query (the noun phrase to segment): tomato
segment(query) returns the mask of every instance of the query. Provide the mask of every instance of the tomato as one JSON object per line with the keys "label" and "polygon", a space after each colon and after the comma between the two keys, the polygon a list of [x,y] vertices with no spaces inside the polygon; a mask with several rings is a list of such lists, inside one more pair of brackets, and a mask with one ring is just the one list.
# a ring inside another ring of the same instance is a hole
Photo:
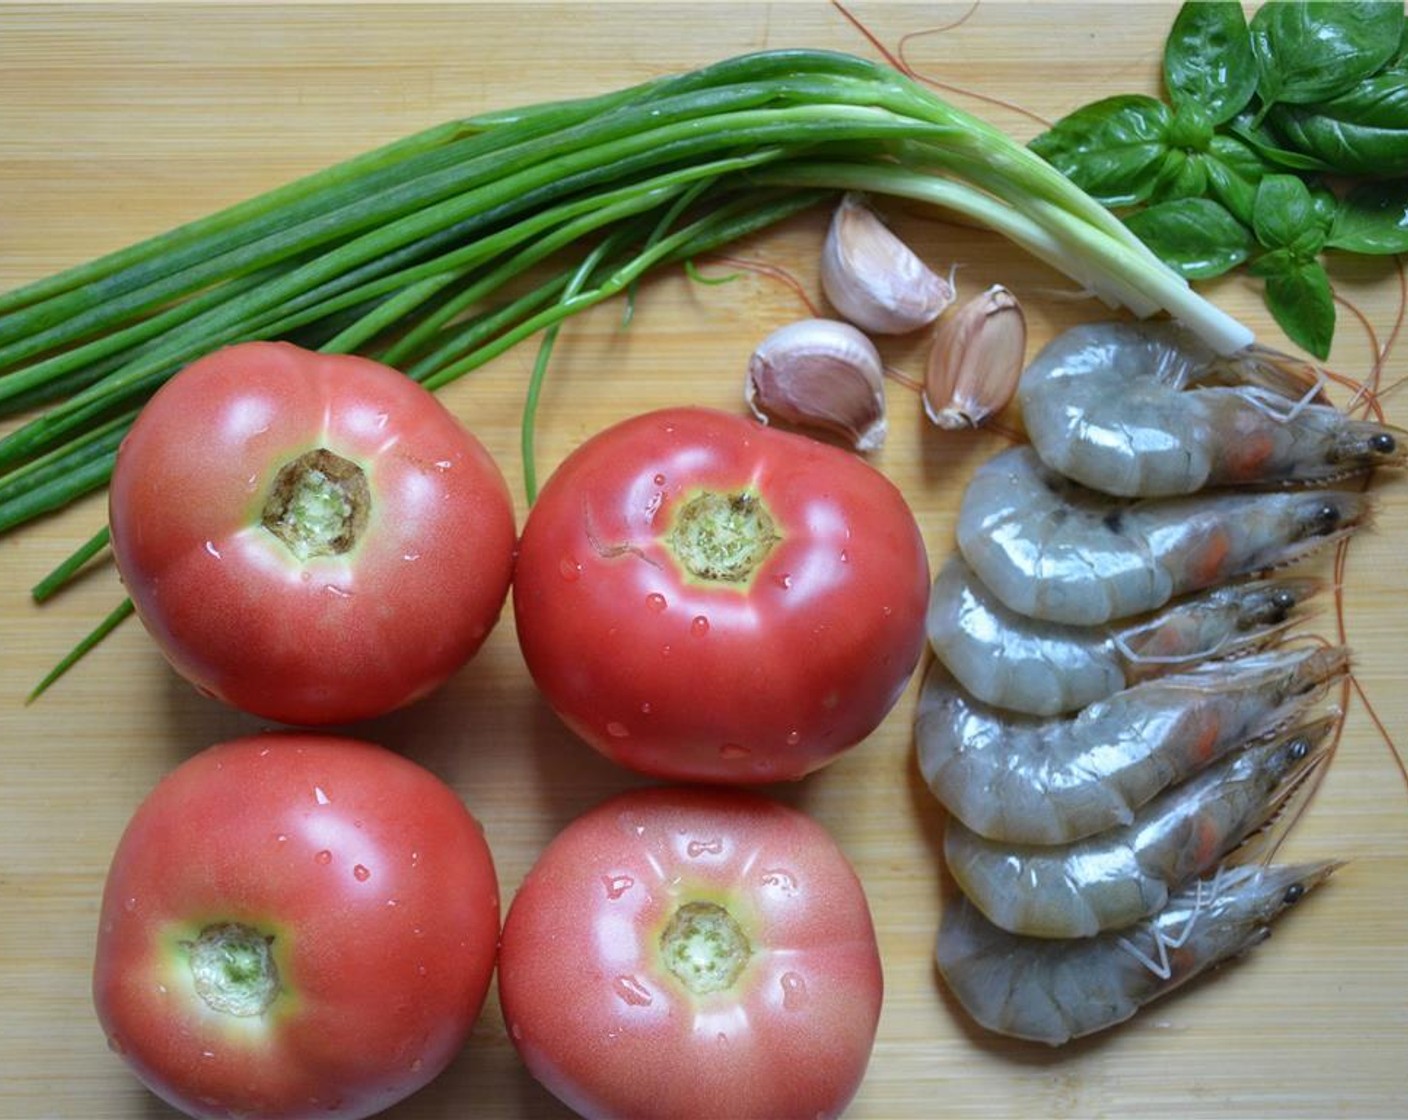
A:
{"label": "tomato", "polygon": [[849,452],[725,413],[688,407],[649,413],[600,432],[567,457],[546,484],[524,524],[514,588],[514,611],[522,654],[542,694],[567,724],[596,749],[628,767],[671,780],[753,783],[795,778],[816,769],[873,732],[900,697],[923,650],[929,571],[921,534],[901,494],[882,474]]}
{"label": "tomato", "polygon": [[418,699],[443,682],[476,652],[498,619],[507,595],[515,543],[515,518],[506,482],[485,448],[426,390],[390,368],[353,356],[312,354],[286,342],[236,345],[207,356],[178,373],[148,402],[119,451],[109,494],[113,554],[138,614],[174,668],[202,690],[255,714],[293,724],[341,723],[371,717]]}
{"label": "tomato", "polygon": [[501,934],[499,999],[510,1035],[529,1071],[557,1097],[585,1117],[771,1118],[836,1116],[856,1093],[870,1058],[882,1002],[882,972],[870,911],[854,868],[820,825],[802,813],[744,790],[692,786],[635,790],[601,804],[574,821],[548,845],[513,899]]}
{"label": "tomato", "polygon": [[493,970],[499,926],[498,881],[481,828],[449,787],[417,764],[371,743],[306,733],[283,733],[235,740],[205,750],[171,772],[140,805],[117,847],[104,891],[93,978],[95,1005],[110,1044],[148,1087],[176,1107],[196,1117],[366,1117],[430,1082],[462,1048],[480,1011]]}

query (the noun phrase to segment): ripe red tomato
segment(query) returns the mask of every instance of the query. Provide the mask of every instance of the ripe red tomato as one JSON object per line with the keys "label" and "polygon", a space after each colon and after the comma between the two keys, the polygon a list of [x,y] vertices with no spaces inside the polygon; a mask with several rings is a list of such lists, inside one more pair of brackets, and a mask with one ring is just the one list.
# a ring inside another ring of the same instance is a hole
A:
{"label": "ripe red tomato", "polygon": [[494,865],[481,828],[452,791],[424,768],[373,744],[310,734],[273,734],[228,742],[199,753],[168,775],[138,808],[115,853],[103,896],[94,972],[94,1003],[110,1044],[154,1093],[196,1117],[365,1117],[388,1107],[433,1079],[462,1048],[485,998],[495,959],[500,914]]}
{"label": "ripe red tomato", "polygon": [[371,717],[418,699],[440,684],[476,652],[496,622],[508,593],[515,539],[514,509],[504,479],[488,453],[430,393],[398,372],[363,358],[313,353],[285,343],[248,343],[217,351],[176,374],[147,404],[120,449],[109,493],[113,554],[139,616],[176,669],[201,689],[254,714],[294,724],[341,723]]}
{"label": "ripe red tomato", "polygon": [[819,767],[872,732],[898,700],[921,655],[930,575],[921,534],[901,494],[883,475],[849,452],[718,411],[689,408],[648,413],[597,434],[566,459],[545,485],[525,523],[514,586],[515,617],[524,658],[544,697],[568,725],[595,748],[626,766],[669,779],[748,783],[797,778]]}
{"label": "ripe red tomato", "polygon": [[883,980],[872,920],[860,882],[845,856],[821,826],[800,812],[747,792],[697,787],[629,791],[587,812],[551,841],[510,905],[501,940],[498,991],[509,1034],[528,1068],[550,1091],[584,1117],[677,1118],[835,1117],[855,1095],[868,1064],[881,1008]]}

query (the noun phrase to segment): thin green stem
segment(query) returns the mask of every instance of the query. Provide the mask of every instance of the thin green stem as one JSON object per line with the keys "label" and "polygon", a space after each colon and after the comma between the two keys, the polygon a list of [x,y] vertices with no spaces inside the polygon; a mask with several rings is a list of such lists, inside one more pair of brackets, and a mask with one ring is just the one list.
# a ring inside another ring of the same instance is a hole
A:
{"label": "thin green stem", "polygon": [[31,594],[34,601],[41,603],[46,601],[75,578],[83,568],[110,544],[110,530],[106,525],[100,530],[32,588]]}
{"label": "thin green stem", "polygon": [[27,698],[26,703],[31,703],[45,692],[124,621],[134,613],[135,607],[131,599],[125,599],[100,622],[91,632],[78,642],[68,654],[36,685]]}

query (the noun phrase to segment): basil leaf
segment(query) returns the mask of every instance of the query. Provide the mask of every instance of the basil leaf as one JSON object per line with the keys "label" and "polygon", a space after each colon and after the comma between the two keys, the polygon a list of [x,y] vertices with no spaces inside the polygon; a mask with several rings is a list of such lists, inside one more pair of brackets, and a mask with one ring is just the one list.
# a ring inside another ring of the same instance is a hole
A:
{"label": "basil leaf", "polygon": [[1246,261],[1256,246],[1252,233],[1222,206],[1208,199],[1188,198],[1150,206],[1130,215],[1125,223],[1152,251],[1184,277],[1191,280],[1209,279],[1221,275]]}
{"label": "basil leaf", "polygon": [[1164,82],[1171,102],[1177,110],[1185,104],[1195,104],[1207,112],[1214,124],[1221,124],[1231,119],[1248,104],[1256,89],[1258,74],[1247,25],[1241,4],[1231,0],[1213,0],[1209,2],[1186,2],[1181,7],[1165,44],[1163,67]]}
{"label": "basil leaf", "polygon": [[1328,231],[1309,188],[1296,175],[1274,174],[1263,177],[1256,191],[1253,208],[1253,229],[1258,241],[1268,249],[1285,249],[1300,257],[1313,257],[1323,247]]}
{"label": "basil leaf", "polygon": [[1330,170],[1329,166],[1315,156],[1287,147],[1285,141],[1264,122],[1258,120],[1249,112],[1243,112],[1226,125],[1229,132],[1253,150],[1265,164],[1287,169],[1314,172],[1324,172]]}
{"label": "basil leaf", "polygon": [[1386,71],[1366,79],[1338,97],[1310,106],[1280,106],[1269,117],[1276,130],[1292,145],[1319,158],[1336,171],[1347,174],[1384,176],[1408,174],[1408,74]]}
{"label": "basil leaf", "polygon": [[1350,191],[1338,208],[1327,241],[1329,247],[1355,253],[1385,255],[1408,252],[1408,180],[1363,184]]}
{"label": "basil leaf", "polygon": [[1157,203],[1176,199],[1201,197],[1207,192],[1208,178],[1206,162],[1201,155],[1191,155],[1175,150],[1166,156],[1150,196],[1150,202]]}
{"label": "basil leaf", "polygon": [[1234,137],[1220,135],[1213,138],[1206,161],[1208,193],[1245,226],[1251,226],[1256,188],[1267,170],[1255,151]]}
{"label": "basil leaf", "polygon": [[1287,2],[1272,0],[1257,10],[1248,26],[1259,73],[1258,93],[1265,106],[1278,102],[1311,103],[1334,97],[1383,67],[1397,52],[1402,32],[1403,6],[1401,0],[1359,0],[1340,2]]}
{"label": "basil leaf", "polygon": [[1028,146],[1068,178],[1109,207],[1145,202],[1153,190],[1167,149],[1166,137],[1171,118],[1170,109],[1157,99],[1143,95],[1119,95],[1086,105],[1057,122],[1051,129],[1032,140]]}
{"label": "basil leaf", "polygon": [[1282,250],[1257,261],[1249,270],[1265,278],[1264,298],[1273,318],[1290,339],[1317,358],[1324,360],[1329,356],[1335,325],[1335,309],[1328,273],[1318,261],[1299,260]]}

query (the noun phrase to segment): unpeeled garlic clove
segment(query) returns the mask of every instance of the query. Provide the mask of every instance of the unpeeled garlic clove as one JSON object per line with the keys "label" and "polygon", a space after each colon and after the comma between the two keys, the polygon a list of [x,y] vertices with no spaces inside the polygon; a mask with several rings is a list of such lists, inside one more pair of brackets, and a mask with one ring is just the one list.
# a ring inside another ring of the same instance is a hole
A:
{"label": "unpeeled garlic clove", "polygon": [[846,438],[857,450],[868,451],[881,447],[886,433],[883,363],[873,343],[863,333],[848,323],[827,319],[803,319],[770,333],[750,356],[744,397],[755,415],[766,423],[770,417],[799,427],[822,429]]}
{"label": "unpeeled garlic clove", "polygon": [[923,400],[925,412],[934,423],[944,429],[976,428],[1007,405],[1014,394],[1024,365],[1027,333],[1024,314],[1015,296],[1002,285],[995,285],[958,308],[936,331],[926,370]]}
{"label": "unpeeled garlic clove", "polygon": [[904,334],[929,325],[955,300],[953,285],[928,268],[908,246],[904,244],[858,196],[850,192],[843,197],[833,215],[823,249],[820,277],[827,298],[843,317],[863,330],[883,334]]}

